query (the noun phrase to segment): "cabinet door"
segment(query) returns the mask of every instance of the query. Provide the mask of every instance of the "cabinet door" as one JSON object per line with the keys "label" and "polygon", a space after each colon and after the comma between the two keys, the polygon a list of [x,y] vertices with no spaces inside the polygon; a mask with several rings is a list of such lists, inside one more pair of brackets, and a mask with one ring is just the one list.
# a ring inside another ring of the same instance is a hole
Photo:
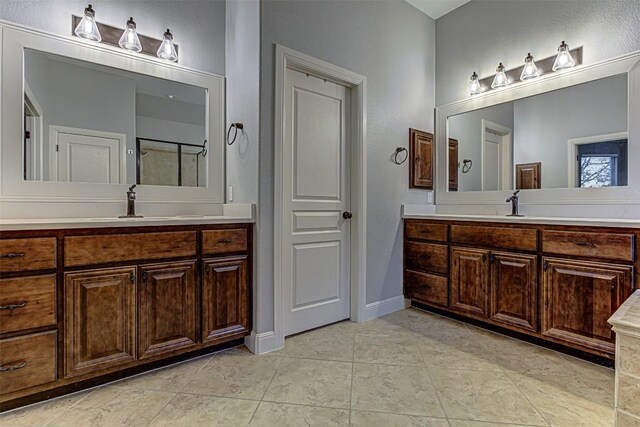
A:
{"label": "cabinet door", "polygon": [[488,265],[488,258],[489,252],[485,250],[472,249],[456,247],[452,247],[451,252],[451,280],[450,299],[451,309],[467,315],[486,318],[488,315],[489,298],[487,286],[489,273]]}
{"label": "cabinet door", "polygon": [[204,261],[204,276],[202,294],[202,321],[203,325],[202,334],[203,342],[213,342],[222,341],[227,337],[232,335],[245,334],[249,332],[249,287],[247,269],[247,256],[234,257],[208,260]]}
{"label": "cabinet door", "polygon": [[139,289],[138,338],[139,358],[143,359],[191,347],[196,344],[195,276],[195,262],[175,263],[141,266],[141,280]]}
{"label": "cabinet door", "polygon": [[542,318],[542,334],[553,338],[607,353],[614,353],[615,337],[607,321],[629,293],[632,286],[633,267],[621,265],[549,258],[543,258],[543,290],[544,312]]}
{"label": "cabinet door", "polygon": [[120,367],[125,363],[135,361],[135,339],[136,267],[122,267],[69,273],[65,273],[65,376],[70,377],[88,373],[102,374],[101,370]]}
{"label": "cabinet door", "polygon": [[433,134],[414,129],[410,129],[410,151],[409,156],[410,184],[410,188],[419,188],[433,190]]}
{"label": "cabinet door", "polygon": [[537,257],[533,255],[524,255],[505,253],[492,253],[490,257],[491,270],[490,279],[490,316],[491,320],[530,331],[537,331]]}
{"label": "cabinet door", "polygon": [[449,191],[458,191],[458,140],[450,138],[448,146],[448,162],[449,170],[448,175]]}

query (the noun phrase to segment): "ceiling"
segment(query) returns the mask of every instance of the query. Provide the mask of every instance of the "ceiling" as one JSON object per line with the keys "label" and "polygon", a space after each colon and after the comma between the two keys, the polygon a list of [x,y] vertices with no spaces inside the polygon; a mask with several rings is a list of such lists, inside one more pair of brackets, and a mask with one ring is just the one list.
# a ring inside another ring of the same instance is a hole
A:
{"label": "ceiling", "polygon": [[406,0],[412,5],[435,20],[472,0]]}

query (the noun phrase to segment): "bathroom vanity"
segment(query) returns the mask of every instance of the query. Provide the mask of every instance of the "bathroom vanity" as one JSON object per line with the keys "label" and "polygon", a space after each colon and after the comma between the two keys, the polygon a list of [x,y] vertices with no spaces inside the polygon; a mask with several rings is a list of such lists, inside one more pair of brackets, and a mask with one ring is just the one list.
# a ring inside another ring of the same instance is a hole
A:
{"label": "bathroom vanity", "polygon": [[143,222],[113,220],[104,227],[90,221],[75,220],[75,228],[31,229],[31,223],[3,225],[0,234],[0,357],[1,409],[5,410],[39,400],[89,387],[225,347],[242,343],[251,328],[252,222],[221,218],[187,220],[188,225],[181,225],[181,220],[165,221],[166,225],[145,226]]}
{"label": "bathroom vanity", "polygon": [[615,351],[615,336],[607,320],[634,291],[639,282],[640,261],[636,255],[640,250],[640,227],[632,222],[569,220],[546,218],[523,218],[509,219],[495,216],[435,215],[404,215],[404,294],[414,305],[493,329],[505,332],[581,356],[597,356],[602,361],[613,360]]}

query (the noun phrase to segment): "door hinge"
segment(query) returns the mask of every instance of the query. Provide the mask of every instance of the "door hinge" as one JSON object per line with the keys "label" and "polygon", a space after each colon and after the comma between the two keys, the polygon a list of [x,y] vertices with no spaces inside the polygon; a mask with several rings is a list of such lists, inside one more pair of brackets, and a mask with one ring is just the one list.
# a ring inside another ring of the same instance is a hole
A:
{"label": "door hinge", "polygon": [[60,151],[59,150],[59,146],[60,145],[56,144],[56,152]]}
{"label": "door hinge", "polygon": [[25,131],[25,139],[30,139],[31,137],[31,132],[29,131]]}

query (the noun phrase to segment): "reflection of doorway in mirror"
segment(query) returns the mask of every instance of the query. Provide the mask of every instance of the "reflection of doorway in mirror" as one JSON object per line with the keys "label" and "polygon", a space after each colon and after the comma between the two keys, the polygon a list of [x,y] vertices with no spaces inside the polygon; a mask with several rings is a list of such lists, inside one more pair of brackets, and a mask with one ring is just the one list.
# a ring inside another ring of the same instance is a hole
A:
{"label": "reflection of doorway in mirror", "polygon": [[628,179],[628,131],[608,134],[569,139],[567,143],[568,155],[568,183],[570,188],[585,188],[619,186],[626,186]]}
{"label": "reflection of doorway in mirror", "polygon": [[511,169],[512,159],[512,129],[500,125],[483,119],[481,122],[482,147],[481,154],[481,175],[482,191],[508,190],[512,189],[512,173]]}
{"label": "reflection of doorway in mirror", "polygon": [[24,96],[24,131],[23,135],[24,139],[24,153],[23,178],[26,180],[42,180],[42,109],[27,83],[24,82],[25,91]]}

